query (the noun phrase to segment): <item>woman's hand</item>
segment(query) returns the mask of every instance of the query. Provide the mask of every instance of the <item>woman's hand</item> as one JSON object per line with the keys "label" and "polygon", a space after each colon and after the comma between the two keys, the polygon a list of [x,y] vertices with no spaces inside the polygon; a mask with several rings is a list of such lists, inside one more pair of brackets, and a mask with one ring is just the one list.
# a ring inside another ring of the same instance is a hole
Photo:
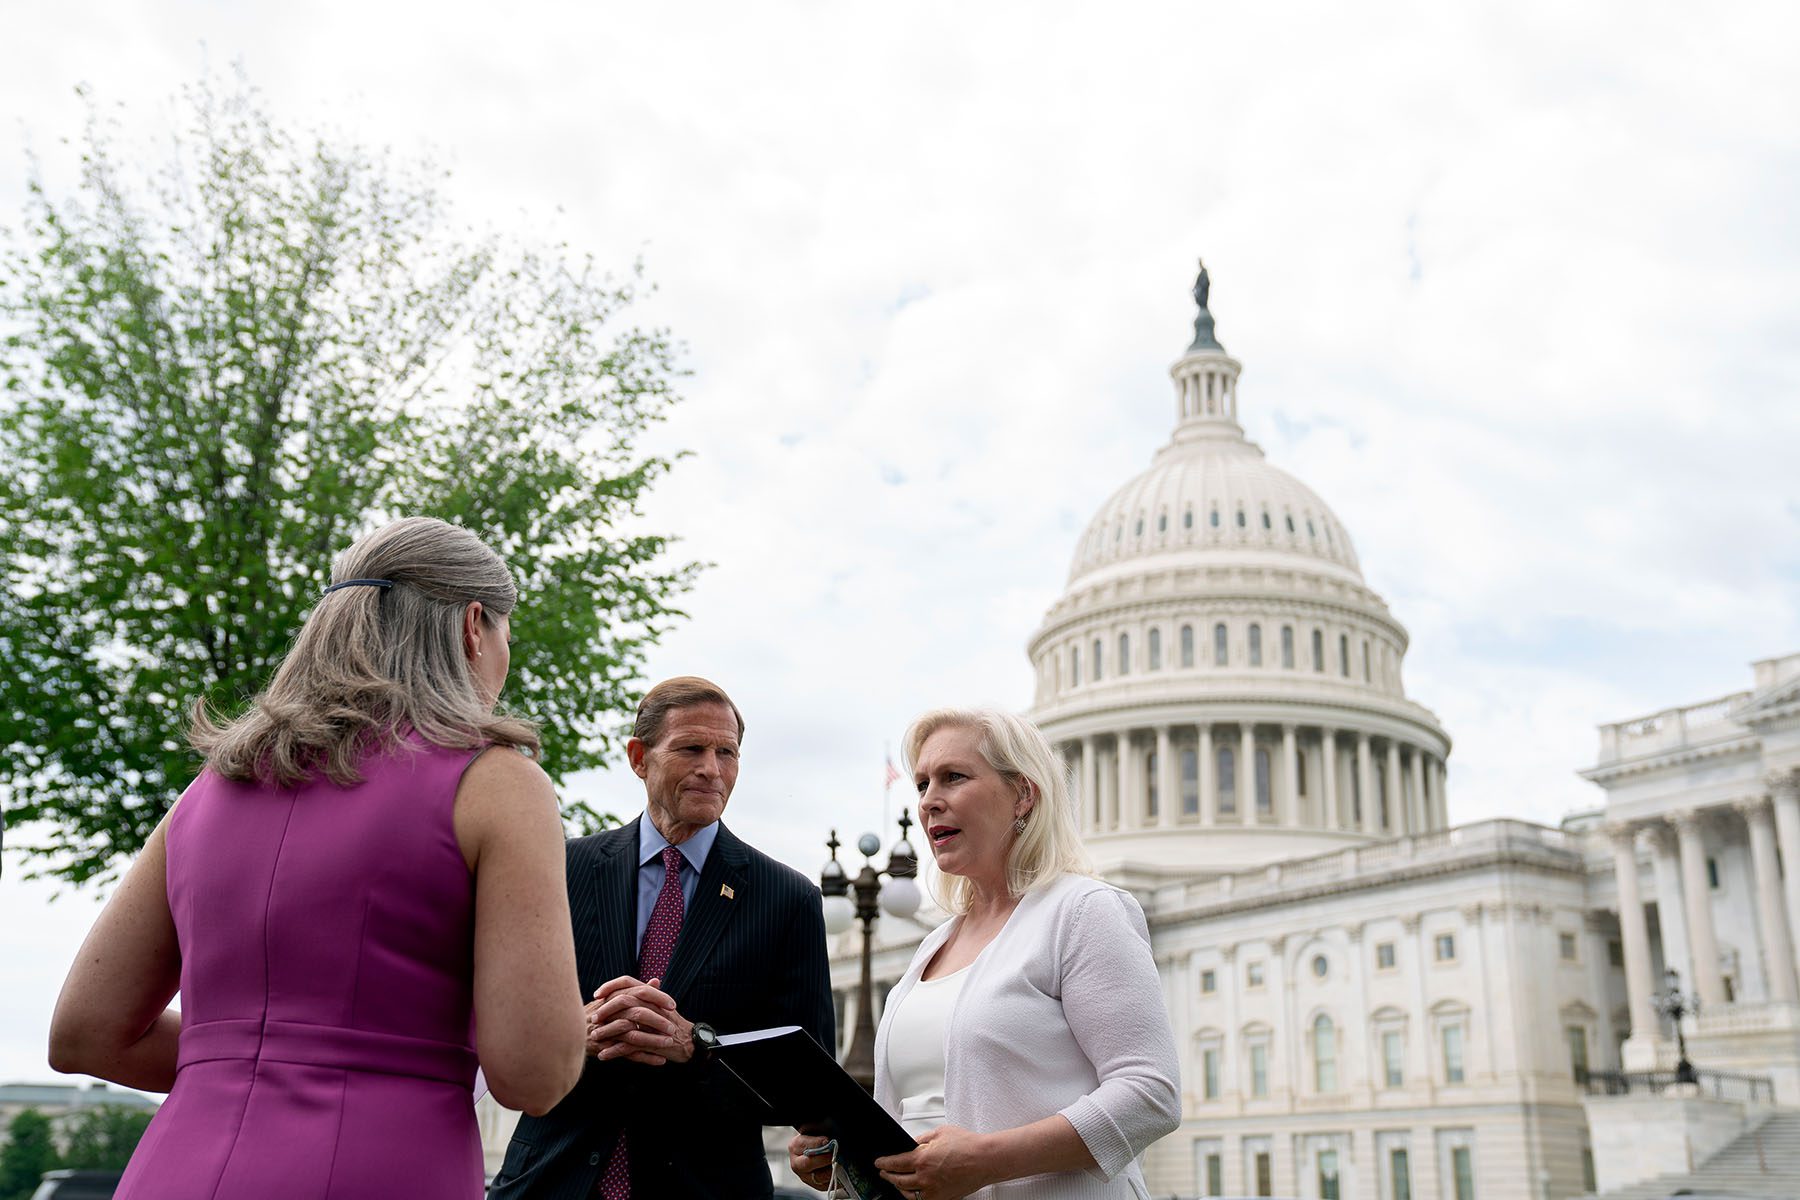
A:
{"label": "woman's hand", "polygon": [[[790,1141],[788,1148],[790,1168],[797,1177],[814,1189],[823,1191],[831,1186],[831,1154],[825,1149],[831,1145],[831,1139],[821,1136],[812,1136],[798,1132]],[[820,1152],[810,1154],[804,1153],[809,1149]]]}
{"label": "woman's hand", "polygon": [[944,1125],[928,1131],[919,1138],[917,1148],[907,1153],[876,1158],[875,1165],[885,1179],[898,1189],[907,1200],[958,1200],[997,1180],[988,1151],[987,1136],[954,1126]]}

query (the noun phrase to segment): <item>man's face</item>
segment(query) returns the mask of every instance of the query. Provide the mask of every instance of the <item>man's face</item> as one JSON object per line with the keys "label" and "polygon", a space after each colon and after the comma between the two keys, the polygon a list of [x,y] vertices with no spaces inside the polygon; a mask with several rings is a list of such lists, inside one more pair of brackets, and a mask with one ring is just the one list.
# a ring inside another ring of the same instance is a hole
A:
{"label": "man's face", "polygon": [[628,755],[633,771],[646,782],[648,813],[663,836],[675,844],[722,815],[737,776],[739,758],[737,721],[728,705],[709,703],[671,709],[653,746],[633,737],[628,743]]}

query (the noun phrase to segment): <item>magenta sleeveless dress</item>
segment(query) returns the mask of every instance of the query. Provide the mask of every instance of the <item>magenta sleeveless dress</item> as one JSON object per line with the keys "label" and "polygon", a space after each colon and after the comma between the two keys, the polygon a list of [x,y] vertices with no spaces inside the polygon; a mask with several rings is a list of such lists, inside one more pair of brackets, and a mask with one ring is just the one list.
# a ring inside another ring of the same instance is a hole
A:
{"label": "magenta sleeveless dress", "polygon": [[132,1158],[117,1194],[120,1200],[225,1200],[232,1197],[345,1198],[441,1197],[474,1200],[483,1194],[483,1159],[473,1107],[472,972],[473,882],[453,833],[453,800],[461,777],[476,754],[407,743],[397,752],[370,757],[360,785],[342,789],[322,776],[290,790],[233,783],[206,771],[180,802],[167,830],[167,892],[181,951],[179,1066],[173,1088]]}

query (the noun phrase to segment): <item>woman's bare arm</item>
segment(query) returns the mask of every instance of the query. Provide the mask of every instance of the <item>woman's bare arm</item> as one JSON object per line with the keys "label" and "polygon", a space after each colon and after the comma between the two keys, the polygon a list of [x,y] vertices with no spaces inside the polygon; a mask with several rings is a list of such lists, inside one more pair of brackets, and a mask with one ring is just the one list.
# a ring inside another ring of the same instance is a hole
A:
{"label": "woman's bare arm", "polygon": [[477,1053],[490,1088],[499,1103],[538,1116],[552,1108],[578,1081],[584,1062],[585,1020],[576,969],[566,879],[564,837],[554,792],[547,777],[534,762],[511,750],[496,747],[481,755],[466,771],[455,802],[456,836],[475,877],[474,1000]]}
{"label": "woman's bare arm", "polygon": [[179,988],[180,954],[166,889],[166,831],[169,818],[165,815],[101,913],[77,955],[57,1001],[50,1028],[49,1065],[59,1072],[88,1074],[129,1087],[167,1093],[176,1075],[180,1013],[167,1007]]}

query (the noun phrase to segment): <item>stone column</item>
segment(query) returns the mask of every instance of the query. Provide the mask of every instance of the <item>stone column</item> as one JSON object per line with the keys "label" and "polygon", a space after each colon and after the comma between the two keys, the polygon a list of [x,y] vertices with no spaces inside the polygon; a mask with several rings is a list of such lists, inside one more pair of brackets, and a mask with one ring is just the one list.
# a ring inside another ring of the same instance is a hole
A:
{"label": "stone column", "polygon": [[1769,776],[1768,782],[1772,795],[1773,812],[1781,858],[1785,867],[1784,890],[1787,920],[1796,955],[1800,957],[1800,769]]}
{"label": "stone column", "polygon": [[1365,733],[1358,733],[1356,743],[1356,769],[1362,809],[1359,827],[1362,832],[1372,834],[1377,832],[1373,763],[1369,736]]}
{"label": "stone column", "polygon": [[1082,824],[1092,832],[1097,832],[1101,828],[1098,783],[1098,759],[1094,737],[1090,735],[1081,739],[1080,771]]}
{"label": "stone column", "polygon": [[1429,826],[1421,762],[1424,751],[1414,746],[1407,758],[1407,766],[1405,778],[1405,791],[1406,832],[1410,834],[1423,833]]}
{"label": "stone column", "polygon": [[1794,1003],[1800,996],[1796,990],[1795,963],[1782,902],[1780,874],[1777,858],[1771,801],[1759,798],[1737,805],[1748,827],[1755,878],[1758,921],[1763,964],[1769,998],[1777,1002]]}
{"label": "stone column", "polygon": [[1136,827],[1142,804],[1141,798],[1133,795],[1133,754],[1130,731],[1121,731],[1116,736],[1117,771],[1116,786],[1117,790],[1111,824],[1113,828],[1122,830]]}
{"label": "stone column", "polygon": [[1650,834],[1664,965],[1678,971],[1683,980],[1692,981],[1695,977],[1687,931],[1677,842],[1674,830],[1664,823],[1651,828]]}
{"label": "stone column", "polygon": [[1255,731],[1253,723],[1246,721],[1240,725],[1240,747],[1236,772],[1238,810],[1243,824],[1250,825],[1256,823],[1259,817],[1256,806],[1255,767]]}
{"label": "stone column", "polygon": [[1387,749],[1387,766],[1385,787],[1388,822],[1386,832],[1396,835],[1405,829],[1404,810],[1404,794],[1402,783],[1400,750],[1397,740],[1389,739]]}
{"label": "stone column", "polygon": [[1717,1007],[1726,1003],[1718,953],[1706,867],[1706,856],[1701,814],[1692,809],[1674,815],[1682,870],[1682,883],[1695,977],[1692,982],[1704,1006]]}
{"label": "stone column", "polygon": [[1627,987],[1631,1039],[1654,1042],[1659,1032],[1653,1005],[1654,986],[1648,931],[1639,884],[1634,832],[1629,826],[1613,826],[1607,832],[1612,843]]}
{"label": "stone column", "polygon": [[1158,806],[1157,825],[1165,828],[1175,826],[1182,801],[1179,783],[1179,774],[1176,766],[1171,727],[1164,725],[1157,729]]}
{"label": "stone column", "polygon": [[1281,822],[1290,827],[1298,827],[1301,822],[1300,800],[1298,788],[1298,763],[1297,730],[1293,724],[1283,724],[1282,729],[1282,780],[1280,814]]}
{"label": "stone column", "polygon": [[1338,784],[1339,763],[1334,731],[1325,727],[1321,732],[1321,756],[1320,783],[1322,791],[1322,824],[1327,828],[1335,830],[1343,828],[1344,821],[1339,811]]}
{"label": "stone column", "polygon": [[1434,811],[1433,823],[1436,828],[1447,829],[1451,825],[1448,818],[1446,789],[1447,775],[1447,764],[1442,760],[1434,757],[1429,764],[1428,779],[1431,789],[1432,799],[1431,804]]}
{"label": "stone column", "polygon": [[1202,722],[1198,725],[1197,758],[1197,769],[1200,806],[1200,821],[1202,825],[1214,825],[1218,818],[1218,798],[1216,774],[1216,764],[1210,723]]}

